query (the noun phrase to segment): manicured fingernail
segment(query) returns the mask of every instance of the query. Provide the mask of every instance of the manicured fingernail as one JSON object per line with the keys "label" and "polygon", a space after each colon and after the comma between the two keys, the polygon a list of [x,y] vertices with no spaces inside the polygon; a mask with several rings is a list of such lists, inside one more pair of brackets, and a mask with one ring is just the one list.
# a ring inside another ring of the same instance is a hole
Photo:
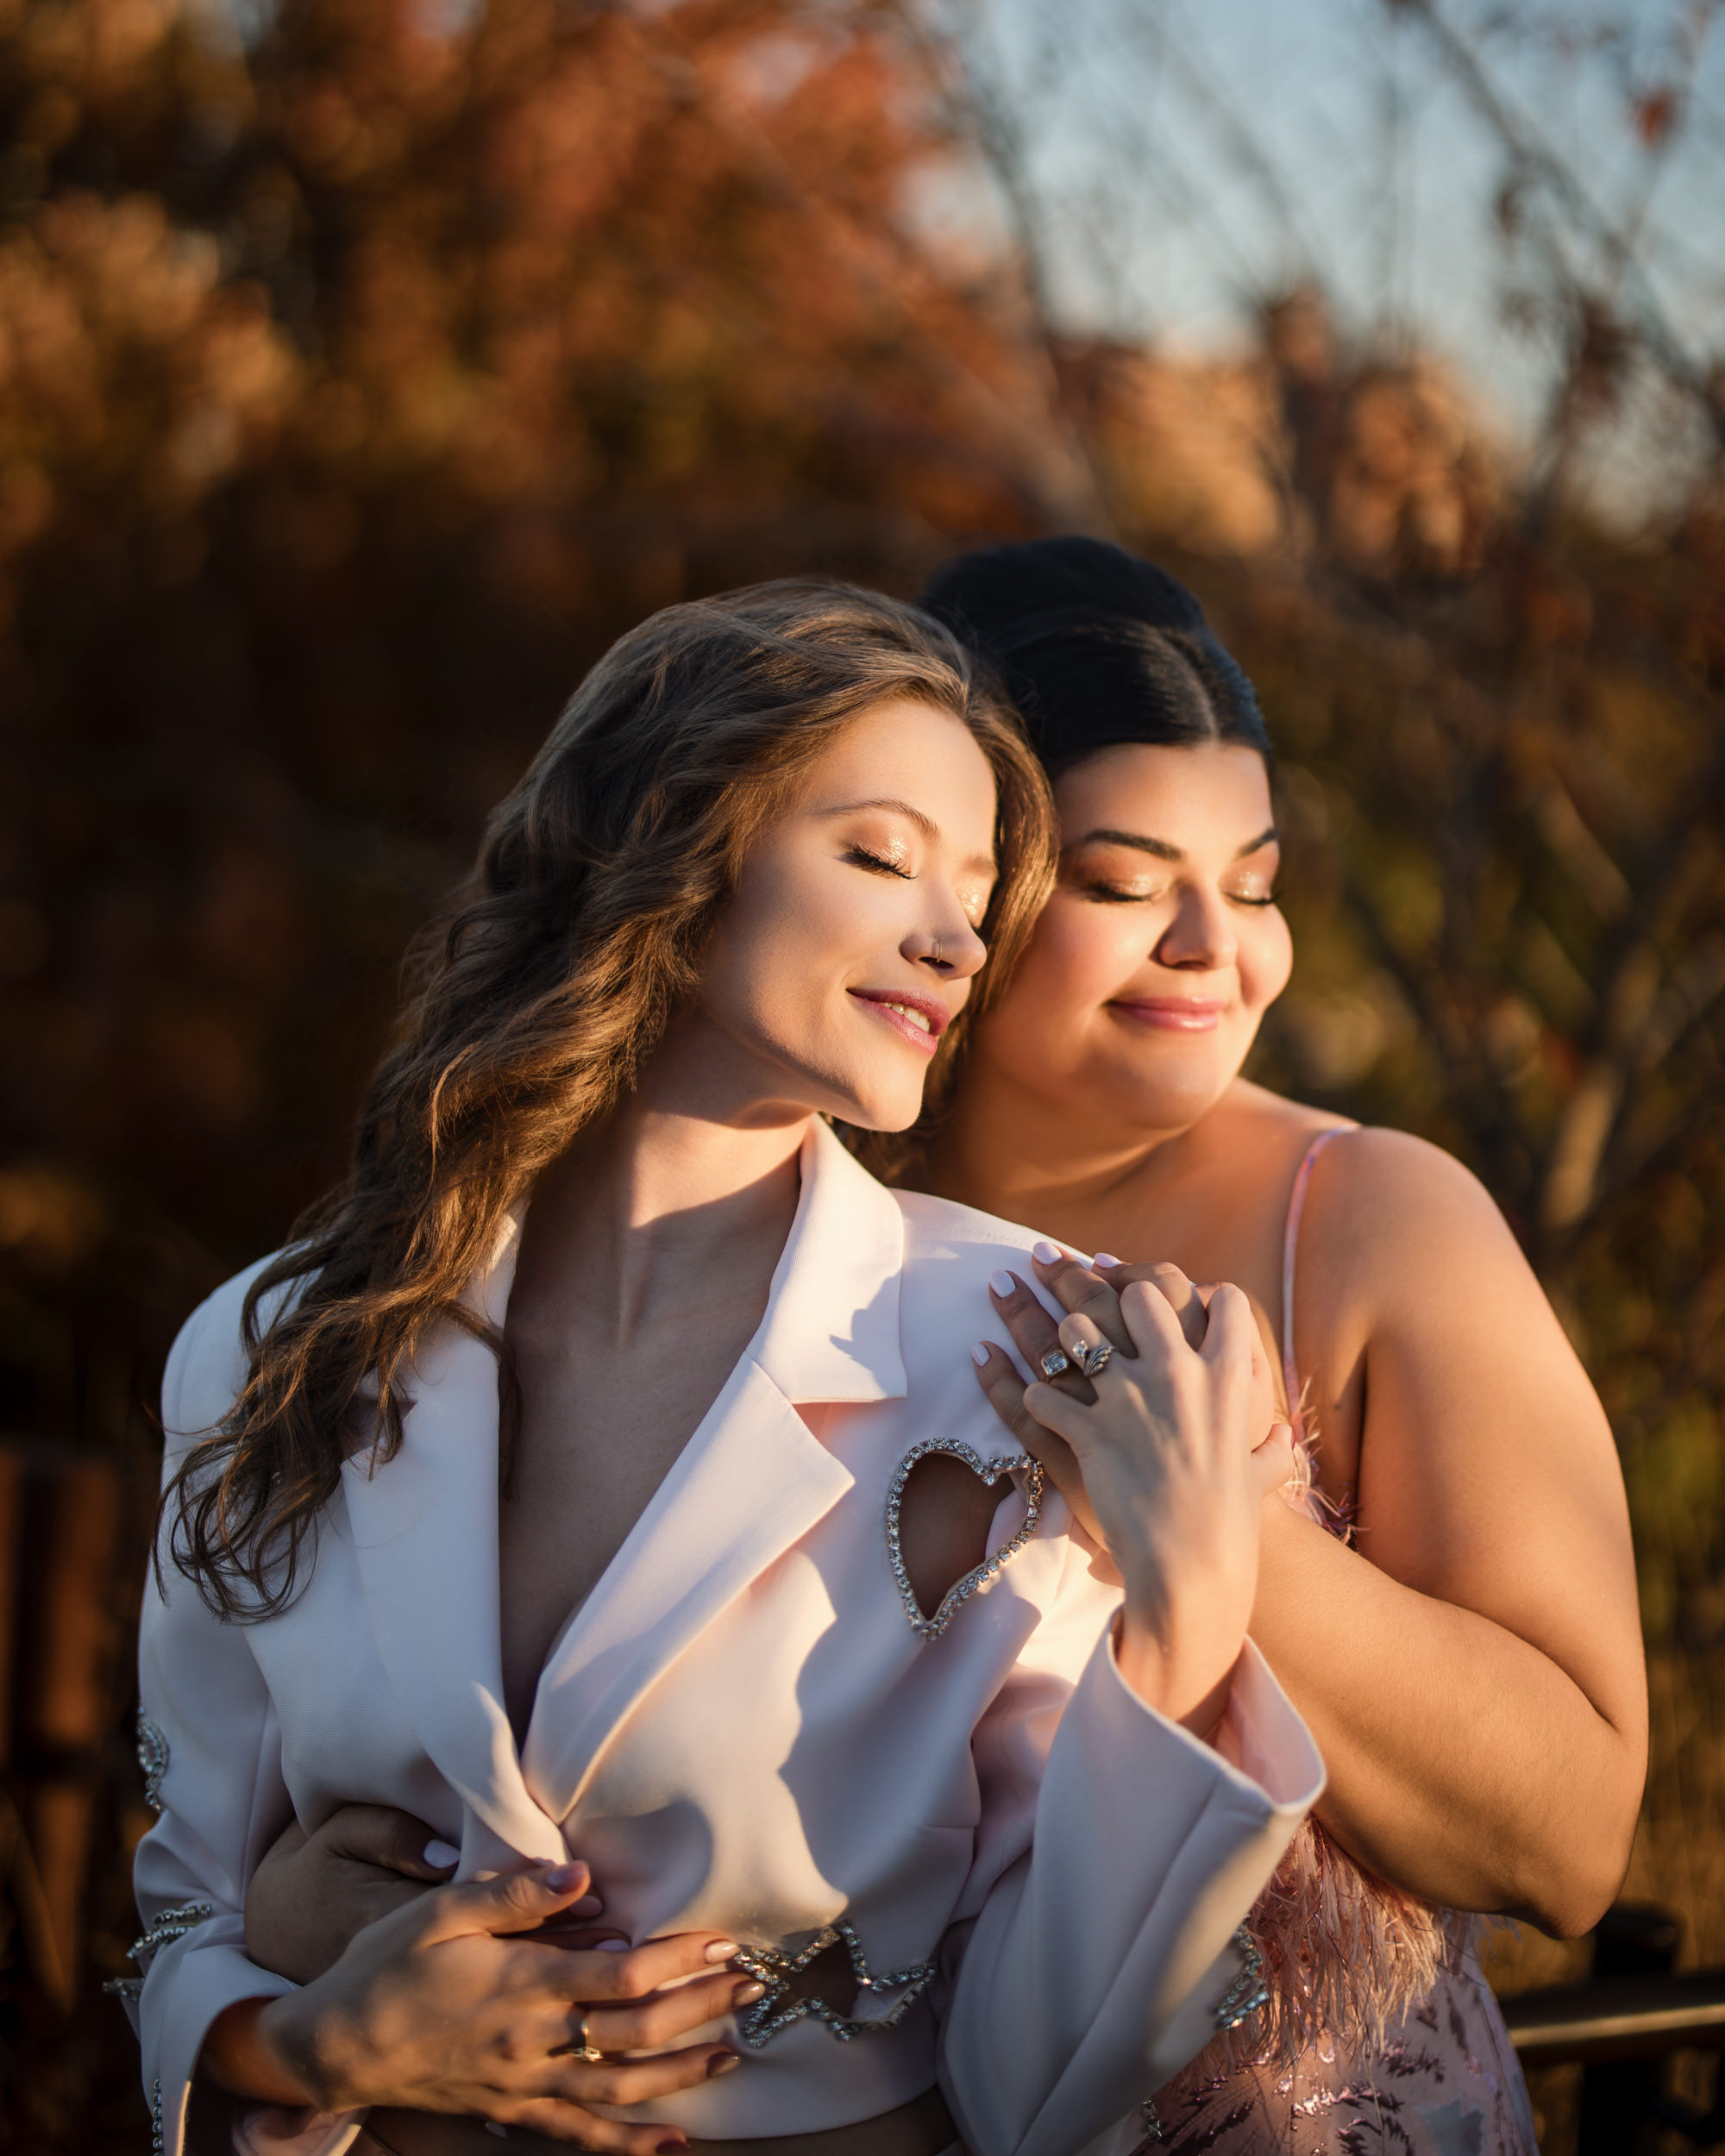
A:
{"label": "manicured fingernail", "polygon": [[710,2060],[706,2070],[708,2078],[716,2078],[734,2070],[742,2063],[740,2055],[731,2052],[722,2052],[714,2055]]}
{"label": "manicured fingernail", "polygon": [[988,1343],[978,1342],[972,1344],[970,1352],[973,1362],[978,1369],[985,1368],[990,1360],[991,1348]]}
{"label": "manicured fingernail", "polygon": [[487,2132],[499,2138],[508,2138],[508,2128],[501,2123],[494,2121],[485,2121],[485,2128]]}
{"label": "manicured fingernail", "polygon": [[1007,1271],[997,1269],[990,1274],[988,1283],[991,1292],[998,1298],[1005,1299],[1013,1294],[1017,1288],[1018,1283],[1013,1275]]}
{"label": "manicured fingernail", "polygon": [[433,1838],[425,1844],[422,1852],[422,1859],[429,1866],[435,1868],[447,1868],[458,1865],[460,1858],[460,1849],[442,1839]]}
{"label": "manicured fingernail", "polygon": [[551,1892],[560,1893],[567,1891],[586,1877],[586,1866],[578,1864],[565,1863],[548,1866],[543,1875],[543,1883]]}
{"label": "manicured fingernail", "polygon": [[593,1950],[612,1952],[625,1952],[630,1951],[630,1942],[625,1938],[607,1938],[595,1942]]}
{"label": "manicured fingernail", "polygon": [[739,1952],[737,1942],[729,1940],[720,1939],[711,1942],[705,1951],[705,1959],[709,1963],[724,1963],[734,1957]]}
{"label": "manicured fingernail", "polygon": [[1063,1255],[1057,1246],[1046,1239],[1039,1239],[1033,1244],[1032,1255],[1036,1261],[1045,1265],[1057,1263]]}
{"label": "manicured fingernail", "polygon": [[1095,1255],[1093,1261],[1094,1267],[1106,1269],[1116,1269],[1121,1264],[1122,1261],[1112,1254],[1099,1252]]}
{"label": "manicured fingernail", "polygon": [[737,1987],[732,1995],[732,2007],[740,2007],[753,2003],[766,1995],[766,1985],[761,1982],[752,1980]]}

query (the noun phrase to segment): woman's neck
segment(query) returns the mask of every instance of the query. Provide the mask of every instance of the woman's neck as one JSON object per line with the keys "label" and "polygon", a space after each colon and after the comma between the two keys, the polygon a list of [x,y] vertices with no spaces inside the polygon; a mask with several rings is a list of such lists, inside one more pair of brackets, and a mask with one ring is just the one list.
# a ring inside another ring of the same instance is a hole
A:
{"label": "woman's neck", "polygon": [[812,1117],[806,1106],[761,1097],[759,1088],[723,1084],[722,1056],[703,1062],[696,1044],[674,1034],[645,1071],[635,1093],[602,1123],[583,1135],[542,1178],[533,1194],[523,1259],[536,1270],[549,1261],[568,1292],[578,1294],[587,1319],[624,1351],[679,1308],[727,1301],[732,1290],[752,1300],[763,1292],[789,1232],[800,1194],[799,1152]]}
{"label": "woman's neck", "polygon": [[1112,1118],[1087,1101],[1081,1108],[1026,1092],[998,1069],[977,1063],[966,1071],[941,1136],[918,1181],[921,1188],[1006,1219],[1035,1225],[1103,1208],[1129,1188],[1141,1200],[1182,1173],[1203,1120],[1163,1128],[1138,1119]]}

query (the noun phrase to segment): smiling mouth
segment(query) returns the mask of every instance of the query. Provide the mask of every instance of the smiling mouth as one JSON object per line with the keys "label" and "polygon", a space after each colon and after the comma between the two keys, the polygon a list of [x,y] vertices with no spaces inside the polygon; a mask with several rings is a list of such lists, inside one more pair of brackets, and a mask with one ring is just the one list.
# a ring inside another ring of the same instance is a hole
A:
{"label": "smiling mouth", "polygon": [[1135,1023],[1157,1030],[1185,1033],[1207,1032],[1216,1029],[1227,1006],[1222,999],[1156,998],[1149,999],[1116,1000],[1109,1006]]}
{"label": "smiling mouth", "polygon": [[950,1017],[943,1006],[932,1000],[853,989],[848,993],[874,1010],[908,1043],[925,1055],[932,1055]]}

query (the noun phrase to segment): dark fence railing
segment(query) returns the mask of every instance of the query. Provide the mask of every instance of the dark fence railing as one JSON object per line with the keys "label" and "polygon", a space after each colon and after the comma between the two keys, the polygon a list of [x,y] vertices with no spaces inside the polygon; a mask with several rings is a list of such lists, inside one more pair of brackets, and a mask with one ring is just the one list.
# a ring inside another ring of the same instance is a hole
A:
{"label": "dark fence railing", "polygon": [[1622,1904],[1610,1911],[1594,1935],[1593,1975],[1589,1982],[1527,1992],[1504,2002],[1505,2019],[1521,2064],[1526,2069],[1574,2062],[1584,2065],[1577,2156],[1645,2156],[1664,2132],[1675,2131],[1699,2150],[1725,2146],[1725,2069],[1716,2069],[1714,2101],[1706,2111],[1678,2101],[1666,2090],[1666,2061],[1678,2051],[1725,2052],[1725,1968],[1672,1973],[1680,1940],[1680,1925],[1668,1911],[1645,1905]]}

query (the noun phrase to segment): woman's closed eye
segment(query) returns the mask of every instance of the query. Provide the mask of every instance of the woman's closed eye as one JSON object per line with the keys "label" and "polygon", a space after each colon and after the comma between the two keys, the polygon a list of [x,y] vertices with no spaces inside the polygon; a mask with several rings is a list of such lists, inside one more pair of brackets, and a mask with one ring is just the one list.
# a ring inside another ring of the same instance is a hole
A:
{"label": "woman's closed eye", "polygon": [[1083,897],[1096,903],[1106,904],[1154,903],[1168,897],[1169,886],[1147,887],[1140,884],[1122,884],[1098,879],[1075,879],[1075,887]]}
{"label": "woman's closed eye", "polygon": [[875,873],[888,874],[905,880],[913,880],[912,872],[902,865],[901,862],[858,843],[853,843],[846,849],[845,859],[854,864]]}
{"label": "woman's closed eye", "polygon": [[[1165,882],[1119,881],[1096,877],[1074,877],[1070,884],[1080,895],[1094,903],[1114,905],[1153,904],[1167,900],[1174,887]],[[1267,878],[1254,875],[1243,887],[1224,888],[1220,895],[1230,904],[1258,908],[1276,906],[1280,895]]]}

